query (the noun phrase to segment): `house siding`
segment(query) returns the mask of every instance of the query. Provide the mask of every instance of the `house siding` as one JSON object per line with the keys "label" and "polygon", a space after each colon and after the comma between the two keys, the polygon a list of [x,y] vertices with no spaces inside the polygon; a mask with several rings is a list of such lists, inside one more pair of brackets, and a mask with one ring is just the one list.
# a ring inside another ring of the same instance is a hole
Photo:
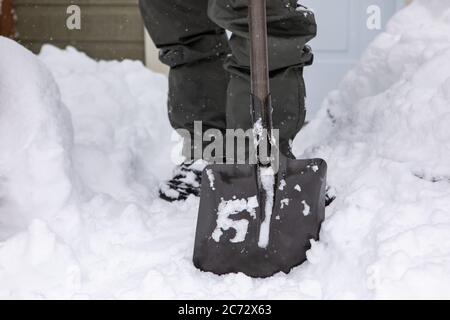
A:
{"label": "house siding", "polygon": [[[64,48],[69,45],[78,49],[97,59],[133,59],[144,60],[145,56],[144,33],[143,23],[139,12],[137,0],[15,0],[14,4],[18,15],[17,28],[20,42],[34,52],[39,52],[43,44],[48,43]],[[66,26],[66,21],[69,16],[66,12],[68,7],[74,4],[81,8],[81,30],[69,30]]]}

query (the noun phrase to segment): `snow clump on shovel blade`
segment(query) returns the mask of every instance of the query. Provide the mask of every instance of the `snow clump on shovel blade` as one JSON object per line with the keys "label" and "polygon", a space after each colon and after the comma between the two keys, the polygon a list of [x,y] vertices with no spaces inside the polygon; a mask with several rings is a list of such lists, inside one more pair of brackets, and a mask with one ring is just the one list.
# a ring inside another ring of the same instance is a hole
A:
{"label": "snow clump on shovel blade", "polygon": [[212,235],[213,241],[219,242],[224,232],[230,229],[234,229],[236,233],[235,237],[229,241],[235,243],[244,242],[247,234],[249,224],[249,220],[246,219],[234,220],[232,216],[239,214],[245,211],[249,213],[251,218],[256,219],[256,213],[255,209],[259,206],[256,196],[246,199],[240,199],[226,200],[222,199],[219,205],[217,215],[217,226]]}

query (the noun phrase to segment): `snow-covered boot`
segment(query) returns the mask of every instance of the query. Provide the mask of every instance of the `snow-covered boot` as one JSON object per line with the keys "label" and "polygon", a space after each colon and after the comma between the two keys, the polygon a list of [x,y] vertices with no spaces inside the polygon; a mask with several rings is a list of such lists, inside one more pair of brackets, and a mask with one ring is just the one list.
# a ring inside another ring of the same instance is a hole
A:
{"label": "snow-covered boot", "polygon": [[326,198],[325,196],[326,207],[330,206],[334,201],[337,197],[337,193],[335,188],[328,186],[327,185],[326,192]]}
{"label": "snow-covered boot", "polygon": [[200,192],[202,172],[208,163],[203,160],[199,160],[195,161],[187,161],[178,166],[174,171],[173,178],[160,186],[160,197],[165,200],[170,202],[186,200],[190,195],[199,196]]}

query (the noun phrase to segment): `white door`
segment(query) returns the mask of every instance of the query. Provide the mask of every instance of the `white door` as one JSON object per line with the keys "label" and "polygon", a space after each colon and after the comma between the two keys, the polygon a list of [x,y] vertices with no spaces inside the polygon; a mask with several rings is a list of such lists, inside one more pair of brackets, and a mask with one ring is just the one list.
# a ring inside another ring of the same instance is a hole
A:
{"label": "white door", "polygon": [[[374,38],[378,34],[383,31],[390,17],[405,4],[405,0],[299,0],[299,3],[313,10],[318,24],[318,36],[310,44],[315,54],[315,61],[313,66],[305,68],[305,77],[307,88],[307,96],[308,119],[314,117],[324,99],[329,92],[337,88],[340,81],[348,70],[356,63],[367,46]],[[379,19],[380,24],[376,25]]]}

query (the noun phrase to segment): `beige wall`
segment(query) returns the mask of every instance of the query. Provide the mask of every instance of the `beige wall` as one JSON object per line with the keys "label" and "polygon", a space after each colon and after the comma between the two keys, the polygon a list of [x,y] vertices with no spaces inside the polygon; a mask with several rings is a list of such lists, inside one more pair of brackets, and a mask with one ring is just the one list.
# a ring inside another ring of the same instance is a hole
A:
{"label": "beige wall", "polygon": [[[50,43],[60,47],[73,46],[95,58],[102,59],[136,59],[144,61],[145,57],[144,32],[143,24],[138,7],[138,0],[13,0],[17,13],[17,30],[19,34],[19,41],[34,52],[39,52],[43,43]],[[66,11],[71,4],[77,4],[81,9],[81,30],[69,30],[66,26],[66,21],[69,16]]]}

